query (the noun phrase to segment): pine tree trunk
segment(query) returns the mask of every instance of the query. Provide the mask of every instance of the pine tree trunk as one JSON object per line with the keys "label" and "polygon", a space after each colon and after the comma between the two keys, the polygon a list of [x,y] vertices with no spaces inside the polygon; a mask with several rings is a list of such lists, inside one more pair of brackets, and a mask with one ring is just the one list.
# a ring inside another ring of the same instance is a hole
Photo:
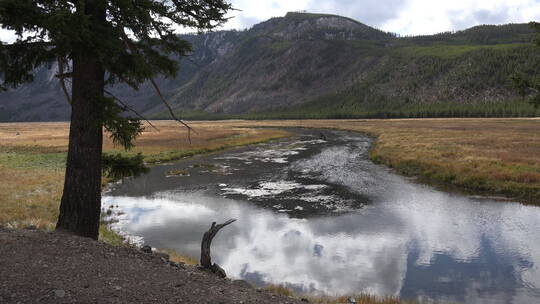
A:
{"label": "pine tree trunk", "polygon": [[[97,239],[99,234],[99,227],[101,207],[101,161],[103,134],[102,127],[104,80],[105,72],[90,50],[79,50],[73,54],[72,108],[67,161],[63,196],[61,201],[59,217],[56,228],[60,230],[64,230],[82,236]],[[94,1],[90,0],[86,2],[86,12],[92,15],[95,23],[104,21],[104,14],[102,10],[97,9]]]}

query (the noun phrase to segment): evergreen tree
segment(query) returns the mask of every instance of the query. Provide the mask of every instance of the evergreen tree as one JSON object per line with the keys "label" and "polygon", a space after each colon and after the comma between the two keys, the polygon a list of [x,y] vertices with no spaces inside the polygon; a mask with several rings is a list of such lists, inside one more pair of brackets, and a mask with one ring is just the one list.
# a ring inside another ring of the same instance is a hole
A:
{"label": "evergreen tree", "polygon": [[[532,103],[536,106],[534,107],[539,107],[540,105],[540,79],[538,79],[539,75],[536,75],[536,79],[530,82],[532,82],[532,83],[530,87],[533,92]],[[534,29],[536,33],[535,42],[537,46],[540,46],[540,23],[536,22],[531,22],[530,24],[533,29]]]}
{"label": "evergreen tree", "polygon": [[[540,106],[540,75],[536,75],[529,77],[522,73],[516,71],[510,78],[513,86],[519,93],[524,99],[526,96],[530,96],[530,101],[536,108]],[[534,41],[537,46],[540,46],[540,23],[536,22],[531,22],[530,25],[534,30],[536,34]]]}
{"label": "evergreen tree", "polygon": [[[79,235],[98,239],[101,204],[102,142],[104,129],[110,132],[113,141],[127,149],[131,148],[136,137],[143,129],[140,119],[121,115],[130,107],[106,93],[105,87],[121,82],[135,89],[145,81],[150,81],[160,93],[152,78],[157,76],[174,77],[179,67],[173,57],[187,55],[191,50],[191,46],[174,33],[176,27],[196,28],[201,31],[212,29],[226,21],[225,15],[232,7],[226,0],[0,0],[0,25],[5,29],[16,31],[18,37],[15,43],[0,45],[0,78],[4,81],[0,87],[4,90],[33,80],[33,71],[39,66],[57,64],[59,81],[71,106],[71,119],[65,181],[57,228]],[[65,80],[71,80],[71,94],[69,94]]]}

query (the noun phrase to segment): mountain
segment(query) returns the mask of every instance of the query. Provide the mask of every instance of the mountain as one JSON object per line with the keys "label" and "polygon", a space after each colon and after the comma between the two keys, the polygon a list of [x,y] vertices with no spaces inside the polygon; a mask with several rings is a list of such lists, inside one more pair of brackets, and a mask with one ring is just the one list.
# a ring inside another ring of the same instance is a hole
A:
{"label": "mountain", "polygon": [[[70,108],[61,90],[56,77],[57,69],[56,65],[44,66],[35,70],[33,82],[21,86],[16,89],[0,93],[0,121],[48,121],[69,120],[70,114]],[[179,59],[181,67],[177,77],[173,79],[158,78],[156,81],[164,95],[168,96],[187,83],[204,67],[214,62],[219,57],[228,52],[233,46],[239,34],[234,31],[212,32],[204,35],[185,35],[184,38],[190,42],[194,50],[192,56]],[[145,83],[136,91],[124,84],[120,84],[112,88],[106,88],[109,92],[123,101],[131,105],[140,112],[147,114],[152,112],[153,108],[161,102],[155,93],[153,88],[149,83]],[[71,86],[67,82],[68,89]]]}
{"label": "mountain", "polygon": [[[316,117],[363,114],[397,111],[403,116],[413,115],[411,109],[421,110],[444,107],[458,116],[457,108],[491,109],[491,113],[504,116],[506,112],[493,111],[497,105],[507,105],[518,98],[508,84],[508,75],[516,71],[532,74],[540,68],[540,54],[530,42],[533,34],[527,24],[484,25],[457,32],[423,36],[402,37],[376,29],[349,18],[334,15],[302,13],[289,13],[283,17],[273,18],[243,31],[223,31],[197,35],[183,35],[193,44],[193,55],[181,60],[181,69],[176,79],[157,79],[159,86],[176,111],[185,117],[204,117],[213,114],[217,117],[231,117],[237,115],[268,115],[276,117],[284,113],[295,116],[311,113]],[[37,68],[35,81],[10,92],[0,94],[0,121],[69,120],[69,108],[62,95],[55,78],[56,66]],[[148,117],[166,117],[165,109],[149,85],[145,83],[137,92],[124,85],[108,89],[116,96],[128,103]]]}

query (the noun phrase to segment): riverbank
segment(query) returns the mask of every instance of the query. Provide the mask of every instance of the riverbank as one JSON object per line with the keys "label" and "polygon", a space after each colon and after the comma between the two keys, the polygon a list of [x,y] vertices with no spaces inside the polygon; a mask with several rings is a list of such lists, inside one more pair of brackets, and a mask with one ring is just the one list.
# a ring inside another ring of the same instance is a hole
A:
{"label": "riverbank", "polygon": [[444,187],[449,186],[458,191],[465,191],[469,193],[492,196],[497,195],[515,199],[527,204],[540,205],[540,119],[407,119],[385,120],[307,120],[243,122],[243,126],[328,128],[366,133],[375,137],[376,141],[370,156],[373,161],[386,165],[407,176],[419,177],[421,182]]}
{"label": "riverbank", "polygon": [[[0,248],[2,276],[0,280],[0,303],[201,303],[260,303],[285,304],[306,303],[331,304],[346,303],[346,297],[297,297],[290,290],[279,286],[272,286],[262,289],[254,288],[244,281],[218,278],[216,275],[200,269],[196,266],[179,263],[162,254],[144,252],[133,247],[117,246],[59,232],[30,229],[8,229],[0,227]],[[362,294],[354,296],[358,303],[367,304],[394,304],[405,303],[393,298],[381,299],[371,296]]]}
{"label": "riverbank", "polygon": [[191,266],[169,262],[165,256],[140,251],[133,248],[113,246],[88,239],[56,232],[46,232],[38,230],[10,230],[0,228],[0,256],[0,267],[2,271],[0,294],[0,303],[224,303],[281,303],[286,304],[305,303],[298,299],[253,288],[244,282],[221,279],[215,275]]}
{"label": "riverbank", "polygon": [[[50,230],[54,229],[58,214],[58,208],[62,192],[69,127],[69,123],[0,123],[0,194],[0,225],[11,228],[35,227],[41,229]],[[240,127],[230,123],[216,123],[194,122],[192,125],[195,131],[189,144],[187,130],[175,122],[155,122],[156,130],[148,126],[138,139],[135,147],[129,154],[142,153],[146,162],[150,164],[177,160],[183,158],[240,146],[258,143],[287,136],[290,136],[286,131],[271,129],[259,129]],[[115,244],[121,244],[122,238],[103,227],[100,231],[102,240]],[[104,144],[104,152],[117,153],[127,153],[114,146],[110,139],[106,137]]]}
{"label": "riverbank", "polygon": [[[135,149],[129,153],[143,153],[146,162],[153,163],[170,161],[195,155],[287,136],[286,132],[273,129],[256,129],[256,127],[296,127],[329,128],[368,133],[377,138],[370,157],[375,161],[393,168],[402,174],[423,178],[422,182],[445,185],[482,194],[506,196],[536,205],[540,205],[540,119],[402,119],[398,120],[322,120],[193,122],[196,133],[192,134],[192,144],[188,144],[187,131],[173,121],[155,121],[158,131],[148,127],[136,143]],[[63,180],[65,158],[67,149],[68,123],[7,123],[0,125],[0,179],[4,181],[0,186],[0,225],[16,228],[34,226],[43,229],[53,229],[56,221]],[[121,152],[108,138],[104,143],[104,150],[108,152]]]}
{"label": "riverbank", "polygon": [[[496,179],[501,176],[492,173],[515,173],[532,171],[533,175],[538,172],[539,142],[537,133],[539,120],[467,120],[458,120],[330,121],[284,121],[246,122],[240,121],[208,123],[208,143],[222,140],[214,129],[232,128],[241,132],[248,130],[259,132],[276,132],[272,129],[243,129],[250,126],[333,128],[368,133],[378,138],[371,154],[372,159],[385,163],[405,173],[423,177],[428,181],[435,183],[440,180],[422,171],[404,170],[398,164],[408,164],[403,168],[422,168],[420,164],[431,170],[449,169],[449,172],[467,172],[491,178],[490,173]],[[5,193],[11,196],[12,205],[1,205],[4,210],[14,207],[14,213],[1,212],[0,216],[7,218],[9,227],[41,226],[32,223],[43,223],[39,217],[39,212],[46,213],[52,218],[49,222],[54,224],[55,218],[52,214],[56,213],[61,187],[65,149],[61,144],[50,144],[61,137],[40,125],[35,133],[28,138],[20,137],[19,145],[5,145],[10,140],[2,140],[2,152],[0,156],[2,167],[2,180],[8,181]],[[155,155],[158,162],[160,156],[174,156],[163,161],[169,161],[175,157],[191,155],[189,149],[170,153],[163,148],[187,139],[178,135],[159,139],[159,135],[150,133],[146,143],[141,143],[138,149],[147,156]],[[242,134],[223,135],[230,142],[247,140]],[[527,185],[533,189],[539,185],[533,178],[514,181]],[[163,128],[174,128],[174,122],[159,122]],[[264,140],[258,137],[262,133],[257,133],[250,137],[253,142]],[[13,221],[13,215],[17,213],[26,220]],[[57,179],[57,198],[51,197],[55,192],[54,179]],[[39,199],[49,199],[50,205],[41,204]],[[213,151],[228,147],[222,142]],[[27,192],[18,192],[18,187],[27,187]],[[207,152],[212,151],[198,147],[199,151]],[[475,191],[480,191],[477,186],[470,188]],[[464,188],[456,182],[455,187]],[[496,167],[497,162],[505,165]],[[488,190],[484,193],[496,193]],[[16,209],[20,206],[27,209]]]}
{"label": "riverbank", "polygon": [[[368,158],[375,139],[356,132],[305,128],[289,130],[298,136],[268,143],[220,152],[155,167],[148,174],[127,180],[110,188],[102,201],[105,208],[113,207],[112,216],[119,219],[112,226],[133,240],[160,248],[170,248],[187,255],[196,256],[200,255],[200,236],[207,230],[210,221],[223,222],[231,218],[238,219],[238,224],[229,226],[213,243],[216,261],[234,278],[243,278],[256,285],[281,284],[298,292],[344,295],[365,292],[381,296],[395,295],[405,299],[418,299],[459,303],[530,303],[536,300],[538,292],[538,273],[533,265],[538,265],[538,249],[534,241],[540,217],[540,208],[493,198],[451,192],[424,185],[416,179],[405,178],[387,167],[374,163]],[[171,176],[174,171],[184,172],[184,176]]]}

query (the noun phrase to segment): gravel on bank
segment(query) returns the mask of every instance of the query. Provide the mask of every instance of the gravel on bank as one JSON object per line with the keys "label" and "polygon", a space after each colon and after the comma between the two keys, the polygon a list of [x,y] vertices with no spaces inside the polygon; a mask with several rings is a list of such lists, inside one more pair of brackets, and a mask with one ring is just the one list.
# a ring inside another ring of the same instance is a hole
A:
{"label": "gravel on bank", "polygon": [[37,230],[15,230],[0,228],[0,303],[211,303],[215,304],[242,303],[306,303],[299,300],[253,288],[244,282],[224,279],[193,266],[172,263],[162,256],[152,253],[146,253],[134,248],[117,247],[93,240],[59,232],[48,232]]}

